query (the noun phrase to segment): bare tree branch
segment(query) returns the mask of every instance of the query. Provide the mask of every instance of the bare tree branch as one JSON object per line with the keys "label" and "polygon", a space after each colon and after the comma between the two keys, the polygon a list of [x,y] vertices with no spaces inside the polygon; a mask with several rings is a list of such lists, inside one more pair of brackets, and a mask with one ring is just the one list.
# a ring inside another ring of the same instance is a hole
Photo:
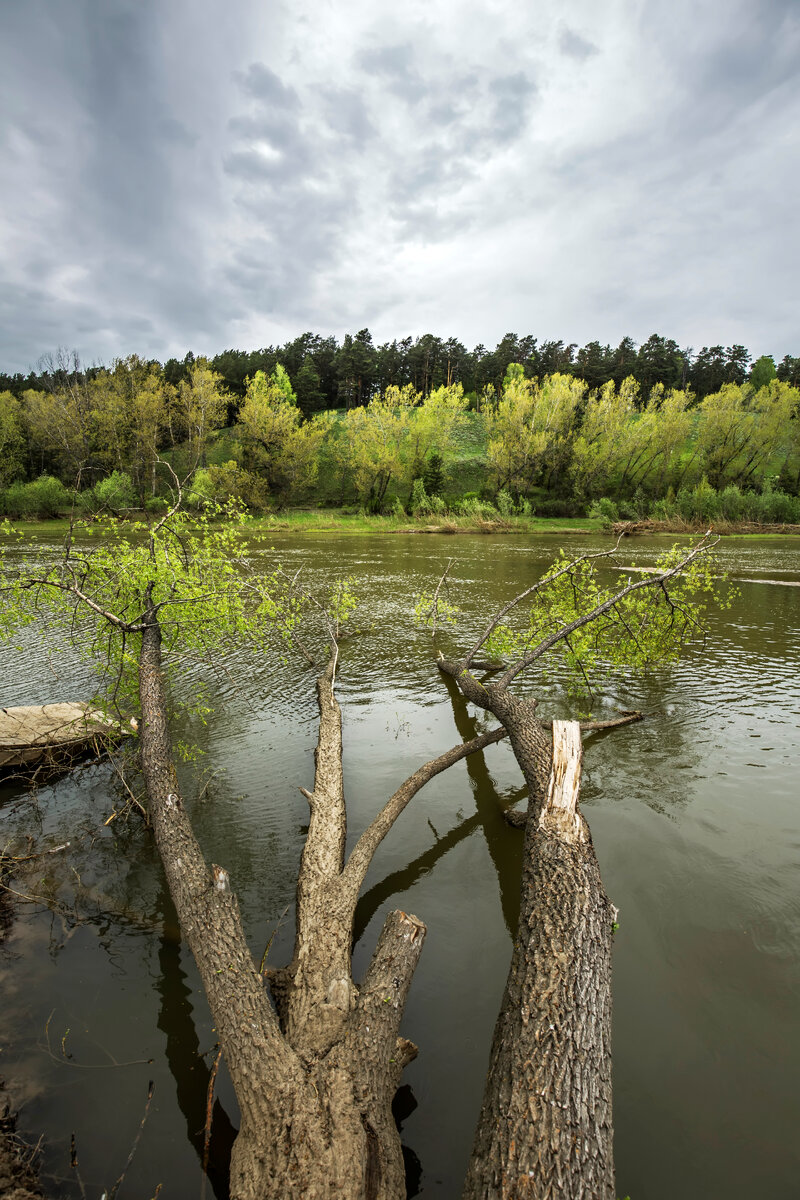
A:
{"label": "bare tree branch", "polygon": [[405,780],[362,834],[353,850],[343,871],[343,880],[354,895],[354,902],[378,846],[410,801],[430,779],[468,755],[484,749],[508,736],[504,727],[477,736],[470,741],[456,746],[425,764]]}

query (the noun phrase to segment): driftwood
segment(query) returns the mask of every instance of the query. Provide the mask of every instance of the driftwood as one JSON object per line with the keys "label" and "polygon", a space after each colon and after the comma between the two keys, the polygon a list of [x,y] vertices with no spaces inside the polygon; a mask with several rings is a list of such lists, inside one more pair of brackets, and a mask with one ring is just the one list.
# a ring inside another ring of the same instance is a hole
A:
{"label": "driftwood", "polygon": [[611,1084],[611,944],[616,913],[604,892],[588,828],[578,810],[582,752],[579,722],[553,722],[553,763],[545,803],[527,827],[520,918],[511,966],[495,1031],[483,1104],[464,1192],[464,1200],[542,1200],[546,1197],[586,1197],[595,1200],[614,1199]]}
{"label": "driftwood", "polygon": [[127,725],[110,717],[100,710],[82,702],[64,702],[34,706],[21,706],[0,709],[0,767],[33,767],[48,759],[55,764],[72,757],[110,738],[115,739],[133,734],[136,730],[136,722]]}

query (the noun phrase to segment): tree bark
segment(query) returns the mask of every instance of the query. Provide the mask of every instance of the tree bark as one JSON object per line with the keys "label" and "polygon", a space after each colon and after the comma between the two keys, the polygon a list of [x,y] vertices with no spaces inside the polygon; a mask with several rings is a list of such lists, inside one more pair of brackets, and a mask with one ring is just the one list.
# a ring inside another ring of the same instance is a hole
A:
{"label": "tree bark", "polygon": [[351,978],[352,929],[356,900],[373,852],[407,804],[428,779],[461,758],[506,735],[501,728],[453,749],[416,771],[390,799],[359,840],[348,865],[344,863],[346,817],[342,776],[341,715],[334,693],[336,652],[318,682],[320,727],[313,792],[304,792],[312,812],[298,879],[296,945],[291,964],[266,974],[276,1007],[250,953],[227,871],[205,863],[179,792],[170,743],[161,659],[161,631],[153,602],[145,610],[140,656],[141,758],[154,834],[180,924],[197,964],[240,1107],[241,1125],[232,1150],[230,1182],[231,1200],[333,1200],[400,1200],[406,1193],[402,1150],[391,1107],[404,1067],[417,1053],[415,1045],[398,1035],[405,1002],[425,936],[425,927],[417,918],[400,911],[389,913],[368,970],[358,989]]}
{"label": "tree bark", "polygon": [[527,822],[520,921],[504,997],[493,1040],[487,1084],[463,1196],[467,1200],[614,1200],[611,1086],[611,945],[615,912],[604,891],[588,827],[577,809],[582,751],[578,722],[554,722],[553,764],[546,796],[536,816]]}

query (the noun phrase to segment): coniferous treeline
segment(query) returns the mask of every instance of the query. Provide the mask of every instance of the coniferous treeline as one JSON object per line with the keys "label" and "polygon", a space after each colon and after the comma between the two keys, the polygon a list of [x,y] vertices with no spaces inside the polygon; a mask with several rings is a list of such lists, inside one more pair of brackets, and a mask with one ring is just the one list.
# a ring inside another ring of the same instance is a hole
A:
{"label": "coniferous treeline", "polygon": [[[633,376],[645,395],[654,385],[691,390],[698,401],[719,390],[725,383],[742,384],[748,379],[758,387],[775,377],[794,386],[800,385],[800,358],[786,354],[777,366],[769,355],[754,361],[744,345],[702,347],[699,351],[680,347],[674,340],[654,334],[639,346],[627,336],[615,348],[595,341],[582,346],[507,333],[492,351],[480,344],[470,351],[456,338],[444,339],[431,334],[375,345],[368,328],[341,340],[308,332],[287,343],[250,351],[227,349],[207,361],[234,399],[244,398],[247,380],[260,370],[269,375],[279,363],[289,374],[301,411],[307,416],[326,409],[359,407],[391,386],[411,385],[424,396],[439,387],[460,383],[466,393],[480,397],[491,391],[499,395],[509,363],[522,363],[527,378],[542,377],[558,373],[570,374],[595,388]],[[0,374],[0,392],[8,391],[19,397],[27,390],[45,389],[59,381],[57,363],[41,361],[39,372]],[[164,381],[176,387],[187,381],[196,357],[190,351],[183,360],[171,358],[162,365],[154,360],[148,365],[162,369]],[[88,367],[84,372],[89,380],[100,368]]]}

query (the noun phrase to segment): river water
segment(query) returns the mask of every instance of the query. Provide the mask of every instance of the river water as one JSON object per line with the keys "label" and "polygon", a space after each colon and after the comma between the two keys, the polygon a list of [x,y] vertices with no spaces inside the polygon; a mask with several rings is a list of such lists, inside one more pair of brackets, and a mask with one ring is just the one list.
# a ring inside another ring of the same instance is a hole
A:
{"label": "river water", "polygon": [[[740,589],[730,609],[712,617],[709,641],[693,647],[681,664],[609,690],[594,711],[636,706],[653,714],[642,724],[586,738],[582,800],[608,892],[621,911],[614,953],[614,1083],[618,1194],[637,1200],[780,1200],[798,1195],[798,1070],[800,765],[800,587],[800,542],[723,540],[719,555]],[[52,895],[52,904],[23,904],[0,955],[2,1073],[22,1103],[21,1130],[35,1139],[43,1132],[42,1170],[51,1195],[73,1197],[98,1197],[121,1175],[145,1111],[149,1080],[154,1082],[153,1100],[120,1197],[201,1197],[203,1129],[215,1037],[193,963],[179,939],[154,849],[136,821],[106,820],[121,803],[113,771],[106,762],[41,788],[33,799],[8,784],[0,792],[0,838],[15,854],[69,840],[69,849],[38,860],[11,886]],[[402,1030],[421,1047],[397,1102],[413,1194],[457,1197],[465,1171],[517,916],[522,834],[504,823],[497,802],[517,796],[521,777],[508,746],[500,745],[438,777],[416,798],[377,853],[359,909],[354,977],[363,972],[387,911],[399,906],[425,920],[429,932]],[[476,714],[452,699],[433,662],[431,639],[410,621],[413,593],[430,587],[453,556],[449,598],[462,609],[458,636],[541,573],[561,543],[553,537],[277,535],[253,551],[317,581],[332,573],[353,577],[361,603],[358,635],[343,645],[338,691],[344,714],[345,765],[351,844],[391,792],[416,766],[475,731]],[[225,662],[230,673],[212,686],[213,717],[180,732],[204,753],[183,775],[197,833],[207,857],[229,869],[255,955],[285,962],[292,945],[291,904],[307,809],[298,787],[311,785],[316,725],[313,674],[297,659],[254,662],[242,653]],[[32,631],[0,651],[4,706],[89,696],[92,684],[86,668],[69,649],[48,658]],[[218,1076],[207,1195],[225,1196],[225,1160],[238,1115],[223,1065]],[[568,715],[557,674],[539,689],[543,715]],[[670,539],[631,542],[629,554],[647,566]],[[566,537],[572,551],[601,545],[600,538]],[[78,1166],[70,1167],[73,1134]]]}

